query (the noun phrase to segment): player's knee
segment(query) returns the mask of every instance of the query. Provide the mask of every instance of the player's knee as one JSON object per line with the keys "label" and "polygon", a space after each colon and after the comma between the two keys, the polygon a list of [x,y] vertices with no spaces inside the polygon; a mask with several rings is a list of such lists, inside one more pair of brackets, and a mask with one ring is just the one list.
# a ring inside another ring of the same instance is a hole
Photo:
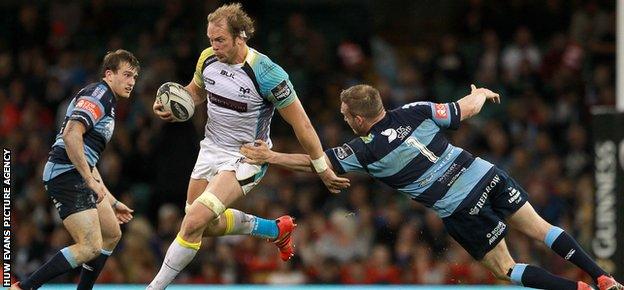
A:
{"label": "player's knee", "polygon": [[112,229],[103,236],[103,245],[107,248],[114,248],[120,240],[122,236],[122,233],[120,228],[118,225]]}
{"label": "player's knee", "polygon": [[182,225],[183,232],[188,233],[192,233],[196,232],[205,228],[209,221],[215,217],[210,212],[207,217],[203,214],[197,214],[195,211],[191,210],[186,216]]}
{"label": "player's knee", "polygon": [[84,243],[78,244],[78,248],[77,248],[79,255],[80,260],[88,261],[93,259],[97,257],[101,252],[102,247],[102,243],[101,241],[98,243]]}

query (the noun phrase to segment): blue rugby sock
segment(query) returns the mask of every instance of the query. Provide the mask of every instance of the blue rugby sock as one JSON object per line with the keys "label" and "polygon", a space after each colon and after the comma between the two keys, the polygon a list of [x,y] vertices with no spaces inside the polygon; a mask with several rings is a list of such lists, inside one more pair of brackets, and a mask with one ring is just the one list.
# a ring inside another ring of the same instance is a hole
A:
{"label": "blue rugby sock", "polygon": [[77,290],[85,290],[92,289],[108,258],[112,253],[111,251],[107,251],[102,249],[100,255],[94,259],[88,262],[83,264],[78,285]]}
{"label": "blue rugby sock", "polygon": [[278,237],[279,231],[277,224],[275,220],[269,220],[265,219],[255,216],[255,224],[251,231],[251,235],[253,236],[270,239],[275,239]]}
{"label": "blue rugby sock", "polygon": [[57,276],[66,272],[78,266],[73,256],[67,247],[61,250],[42,266],[38,269],[26,279],[19,284],[22,289],[36,289],[45,283],[51,280]]}
{"label": "blue rugby sock", "polygon": [[590,275],[595,282],[600,275],[608,275],[605,271],[598,266],[580,246],[575,240],[559,227],[553,226],[548,232],[544,241],[549,248],[550,248],[560,256],[571,262]]}
{"label": "blue rugby sock", "polygon": [[535,266],[524,264],[516,264],[508,273],[509,276],[514,284],[526,287],[538,288],[539,289],[577,290],[577,282],[566,279],[556,276],[541,268]]}

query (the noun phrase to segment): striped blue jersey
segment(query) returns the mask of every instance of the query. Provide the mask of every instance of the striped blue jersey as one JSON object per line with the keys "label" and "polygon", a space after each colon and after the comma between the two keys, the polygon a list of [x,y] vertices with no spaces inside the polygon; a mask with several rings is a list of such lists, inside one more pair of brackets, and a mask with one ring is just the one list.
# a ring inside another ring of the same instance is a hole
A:
{"label": "striped blue jersey", "polygon": [[356,138],[341,146],[330,149],[325,152],[337,172],[341,174],[348,172],[358,172],[368,174],[413,199],[435,210],[440,217],[450,216],[458,208],[464,199],[474,196],[480,189],[485,179],[493,174],[493,165],[482,159],[473,157],[470,153],[449,143],[440,128],[458,129],[461,120],[460,109],[457,103],[438,104],[427,102],[415,102],[387,112],[386,116],[374,125],[367,136]]}
{"label": "striped blue jersey", "polygon": [[68,156],[65,148],[65,144],[62,138],[63,132],[68,121],[73,120],[80,122],[86,127],[86,131],[83,136],[84,146],[84,153],[90,167],[95,167],[106,145],[111,139],[114,130],[115,122],[115,111],[116,99],[110,87],[103,81],[90,84],[79,91],[73,96],[66,111],[65,118],[50,152],[49,157],[44,169],[43,177],[43,181],[47,181],[65,172],[75,168]]}

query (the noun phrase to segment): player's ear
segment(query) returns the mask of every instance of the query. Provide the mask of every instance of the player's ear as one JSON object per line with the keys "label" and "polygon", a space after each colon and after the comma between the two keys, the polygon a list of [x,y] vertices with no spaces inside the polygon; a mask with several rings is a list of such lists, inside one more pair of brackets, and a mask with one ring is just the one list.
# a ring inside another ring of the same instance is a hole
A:
{"label": "player's ear", "polygon": [[362,125],[363,124],[365,120],[362,116],[356,115],[355,114],[355,119],[358,125]]}

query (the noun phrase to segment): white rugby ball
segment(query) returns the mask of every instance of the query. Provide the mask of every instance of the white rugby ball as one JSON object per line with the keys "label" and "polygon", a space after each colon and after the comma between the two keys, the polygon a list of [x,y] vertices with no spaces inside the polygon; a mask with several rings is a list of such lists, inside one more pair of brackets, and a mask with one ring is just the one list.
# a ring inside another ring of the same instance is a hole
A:
{"label": "white rugby ball", "polygon": [[195,107],[194,102],[189,92],[180,84],[173,82],[166,82],[159,87],[156,96],[157,100],[163,105],[163,110],[172,114],[173,118],[176,122],[181,122],[186,121],[193,116]]}

